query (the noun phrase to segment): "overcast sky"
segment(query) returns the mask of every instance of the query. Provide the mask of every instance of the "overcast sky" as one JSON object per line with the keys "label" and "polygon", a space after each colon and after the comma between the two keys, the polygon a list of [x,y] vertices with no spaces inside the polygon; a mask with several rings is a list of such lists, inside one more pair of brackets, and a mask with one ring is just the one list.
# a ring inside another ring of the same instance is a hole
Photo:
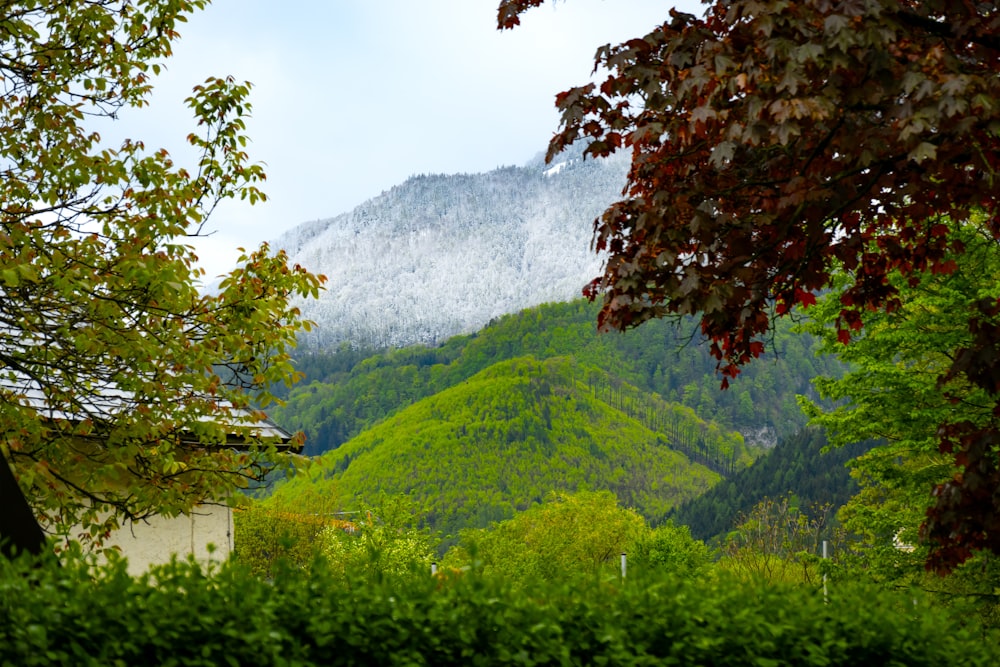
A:
{"label": "overcast sky", "polygon": [[194,127],[182,100],[207,76],[230,76],[253,82],[253,114],[248,123],[251,159],[266,164],[268,202],[252,207],[231,202],[217,210],[209,225],[215,234],[197,247],[210,278],[232,267],[238,246],[254,247],[305,221],[334,217],[417,173],[482,172],[504,165],[521,165],[543,149],[559,123],[553,102],[555,93],[588,80],[596,47],[641,35],[667,18],[671,5],[699,15],[704,11],[696,0],[569,0],[528,11],[517,29],[500,33],[495,29],[496,0],[216,0],[184,25],[166,74],[158,78],[152,108],[130,112],[115,130],[169,151],[182,163],[186,136]]}

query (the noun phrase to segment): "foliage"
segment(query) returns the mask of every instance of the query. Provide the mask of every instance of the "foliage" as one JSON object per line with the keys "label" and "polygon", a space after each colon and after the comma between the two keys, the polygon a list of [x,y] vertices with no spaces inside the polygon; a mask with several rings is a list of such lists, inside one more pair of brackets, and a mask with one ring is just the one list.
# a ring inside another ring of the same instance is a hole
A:
{"label": "foliage", "polygon": [[[408,496],[424,508],[426,525],[452,536],[465,527],[485,527],[543,500],[552,491],[611,490],[622,503],[635,508],[652,521],[662,520],[674,505],[703,492],[719,481],[719,475],[676,450],[671,436],[656,432],[596,397],[587,383],[588,375],[600,373],[559,357],[543,362],[530,358],[521,358],[494,365],[444,392],[415,403],[324,456],[308,475],[301,475],[276,488],[275,494],[292,503],[296,495],[310,488],[334,488],[347,504],[373,504],[379,493]],[[678,432],[692,432],[705,450],[739,461],[749,458],[740,436],[697,419],[694,415],[660,402],[657,407],[677,423]]]}
{"label": "foliage", "polygon": [[[858,475],[871,496],[885,499],[882,508],[875,511],[888,516],[877,522],[896,524],[891,533],[903,530],[903,539],[910,544],[924,543],[931,563],[946,571],[953,556],[963,561],[981,541],[941,542],[938,514],[942,502],[960,502],[953,492],[958,486],[975,480],[979,502],[986,504],[996,486],[989,481],[990,470],[996,470],[997,447],[987,447],[985,460],[941,450],[942,423],[964,423],[975,429],[988,428],[994,421],[992,393],[963,375],[951,374],[952,350],[972,348],[976,335],[958,315],[972,312],[982,300],[1000,296],[994,276],[1000,268],[1000,257],[991,234],[979,219],[961,224],[949,224],[953,236],[966,247],[949,272],[898,272],[888,278],[899,295],[899,306],[890,313],[873,311],[863,315],[864,330],[846,348],[836,343],[835,323],[842,295],[851,288],[845,283],[814,308],[809,330],[824,337],[824,346],[852,365],[853,370],[840,379],[817,379],[817,388],[824,397],[842,403],[838,408],[825,411],[807,401],[802,402],[814,422],[827,428],[835,445],[867,438],[882,438],[886,443],[857,462]],[[921,519],[927,519],[921,538],[916,533]],[[925,517],[923,509],[936,502]]]}
{"label": "foliage", "polygon": [[991,418],[990,393],[961,377],[944,377],[950,364],[949,350],[970,345],[973,334],[956,314],[968,311],[979,300],[999,291],[993,276],[1000,268],[1000,258],[995,243],[977,223],[960,224],[954,233],[967,249],[956,261],[954,270],[948,273],[893,274],[889,279],[899,294],[900,304],[892,313],[870,312],[863,316],[864,331],[853,338],[850,346],[839,345],[835,324],[843,292],[850,287],[844,279],[810,311],[810,320],[802,325],[805,330],[822,338],[822,351],[835,354],[848,363],[851,371],[838,378],[818,377],[814,382],[821,395],[839,406],[827,410],[805,399],[801,402],[811,421],[827,430],[835,447],[866,439],[884,440],[887,444],[872,455],[871,474],[884,479],[875,460],[892,461],[896,458],[928,458],[921,467],[935,460],[934,469],[922,478],[907,477],[898,481],[926,491],[947,474],[948,459],[938,451],[936,432],[940,423],[949,418],[984,424]]}
{"label": "foliage", "polygon": [[307,433],[306,453],[318,454],[337,447],[365,429],[421,399],[453,387],[495,363],[529,355],[541,360],[559,356],[605,371],[607,379],[595,375],[595,389],[607,395],[619,390],[623,382],[694,410],[700,417],[741,432],[755,443],[773,444],[779,437],[790,436],[806,423],[794,399],[797,394],[817,397],[809,382],[818,374],[837,376],[842,370],[833,357],[816,357],[813,337],[792,334],[786,322],[779,323],[772,340],[773,362],[749,367],[729,392],[720,392],[713,377],[713,363],[706,346],[699,343],[693,318],[685,321],[680,329],[658,321],[620,335],[599,335],[593,323],[599,309],[581,299],[570,303],[548,304],[498,318],[474,335],[453,337],[439,347],[414,346],[395,350],[362,350],[344,346],[330,353],[297,354],[296,367],[310,382],[291,389],[286,406],[272,409],[275,420]]}
{"label": "foliage", "polygon": [[703,577],[707,574],[713,564],[713,552],[701,541],[693,538],[687,526],[674,524],[671,520],[661,525],[643,532],[627,548],[627,571],[631,573],[646,572],[671,573],[682,577],[691,578]]}
{"label": "foliage", "polygon": [[615,496],[608,491],[594,492],[581,491],[573,494],[551,494],[545,501],[487,529],[463,531],[457,553],[445,558],[445,564],[453,567],[462,560],[461,553],[468,554],[466,563],[485,572],[530,585],[540,581],[555,581],[581,576],[592,577],[598,573],[611,574],[620,570],[620,555],[647,530],[644,519],[634,510],[619,507]]}
{"label": "foliage", "polygon": [[963,470],[956,471],[953,460],[938,449],[938,427],[946,419],[986,425],[992,418],[989,393],[957,376],[942,381],[951,363],[946,350],[970,345],[973,335],[955,314],[965,312],[979,299],[1000,293],[995,280],[1000,264],[995,242],[975,223],[956,226],[955,235],[963,240],[966,250],[949,274],[893,275],[902,303],[894,313],[866,313],[863,332],[847,348],[837,344],[834,326],[840,291],[833,291],[811,310],[813,317],[805,326],[811,332],[824,337],[824,349],[837,352],[852,368],[843,378],[820,378],[815,381],[822,396],[837,402],[837,408],[824,410],[808,401],[802,402],[813,422],[826,428],[834,445],[844,446],[861,438],[878,438],[881,444],[851,464],[861,490],[840,513],[841,522],[858,538],[853,561],[855,576],[860,568],[873,580],[896,586],[917,584],[958,597],[962,589],[981,599],[996,587],[994,559],[983,556],[956,570],[947,582],[924,577],[918,565],[926,560],[933,546],[920,531],[933,490]]}
{"label": "foliage", "polygon": [[722,566],[739,575],[755,580],[773,583],[779,581],[816,583],[818,576],[817,569],[823,538],[829,534],[829,524],[833,516],[830,506],[810,507],[811,515],[801,510],[795,496],[786,496],[779,499],[766,498],[740,519],[736,528],[726,537]]}
{"label": "foliage", "polygon": [[329,561],[330,570],[345,575],[361,571],[368,577],[379,579],[392,576],[400,576],[410,572],[429,573],[436,545],[432,535],[427,529],[419,527],[419,514],[410,500],[402,496],[391,497],[383,494],[374,506],[363,507],[350,527],[330,526],[324,529],[320,536],[323,554]]}
{"label": "foliage", "polygon": [[253,501],[245,507],[238,508],[234,515],[234,554],[239,563],[258,576],[273,577],[279,567],[308,568],[325,541],[323,536],[328,529],[338,530],[353,529],[355,525],[342,515],[340,500],[329,488],[320,493],[317,489],[306,489],[290,503],[279,497]]}
{"label": "foliage", "polygon": [[[633,157],[624,200],[612,205],[595,223],[595,249],[610,253],[603,274],[585,290],[591,298],[603,297],[601,327],[626,328],[656,317],[697,313],[726,380],[765,349],[760,336],[768,331],[772,317],[815,302],[817,292],[829,287],[841,269],[853,277],[840,296],[836,325],[841,342],[849,343],[869,310],[896,311],[900,304],[899,286],[890,275],[950,274],[966,245],[945,220],[966,221],[982,209],[982,229],[992,241],[1000,237],[1000,192],[995,185],[1000,153],[1000,36],[996,2],[959,3],[942,0],[875,0],[864,2],[734,0],[710,4],[703,19],[671,10],[670,19],[642,37],[597,50],[595,66],[609,72],[603,82],[570,89],[556,96],[563,124],[549,145],[548,158],[579,139],[595,157],[625,146]],[[925,528],[935,547],[930,565],[947,570],[984,547],[1000,554],[1000,471],[995,450],[1000,437],[1000,416],[985,424],[946,418],[938,424],[938,444],[965,472],[940,486]],[[941,349],[950,359],[941,380],[957,379],[984,391],[991,410],[1000,415],[1000,301],[991,293],[953,314],[971,334],[966,345]],[[499,16],[501,28],[515,25],[518,15],[542,0],[504,0]]]}
{"label": "foliage", "polygon": [[802,507],[829,505],[835,509],[845,505],[858,490],[858,485],[851,475],[848,463],[871,448],[875,442],[868,441],[829,447],[824,431],[818,428],[807,428],[791,436],[782,438],[774,449],[755,461],[752,466],[726,478],[703,494],[676,508],[670,515],[674,521],[689,526],[694,537],[706,540],[724,536],[735,526],[740,516],[749,514],[754,507],[766,498],[779,498],[794,494]]}
{"label": "foliage", "polygon": [[[926,518],[928,505],[960,479],[980,479],[981,465],[996,466],[988,461],[977,463],[965,456],[954,457],[940,450],[941,423],[965,423],[974,428],[988,428],[994,418],[992,393],[963,376],[950,374],[953,350],[970,348],[976,335],[957,314],[974,312],[981,300],[1000,296],[994,277],[1000,269],[1000,259],[995,242],[979,219],[953,226],[953,235],[966,248],[949,273],[894,274],[889,278],[899,294],[900,306],[891,313],[870,312],[863,315],[864,330],[847,348],[837,345],[833,326],[844,285],[817,305],[807,330],[824,337],[824,347],[851,364],[854,370],[839,379],[821,377],[815,384],[823,397],[842,403],[837,409],[825,411],[808,401],[802,401],[813,422],[826,427],[836,445],[867,437],[884,439],[885,444],[857,462],[857,475],[866,489],[866,496],[857,501],[870,507],[854,516],[868,516],[869,526],[854,525],[859,534],[869,534],[878,525],[880,549],[885,549],[897,532],[908,544],[922,543],[918,552],[938,563],[931,547],[936,543],[932,521],[923,538],[917,535],[921,520]],[[978,489],[978,494],[989,495],[994,487],[987,484]],[[881,499],[881,507],[870,506],[874,497]],[[996,458],[995,446],[990,457]]]}
{"label": "foliage", "polygon": [[[184,238],[200,234],[213,207],[226,198],[263,199],[257,185],[265,175],[244,153],[249,84],[213,78],[196,87],[187,101],[198,129],[187,137],[197,155],[192,171],[175,165],[165,150],[148,151],[138,139],[108,147],[93,129],[99,121],[147,104],[156,75],[188,14],[206,5],[205,0],[6,2],[0,16],[0,79],[0,202],[0,423],[3,431],[2,456],[9,461],[25,495],[47,527],[82,527],[77,537],[98,540],[123,520],[138,520],[155,513],[176,514],[209,497],[220,499],[253,478],[276,456],[275,443],[262,441],[256,427],[262,417],[251,402],[268,403],[270,386],[296,378],[287,351],[305,325],[288,302],[295,296],[317,295],[321,280],[264,247],[244,255],[213,296],[200,293],[201,270]],[[234,438],[247,442],[239,451],[221,445]]]}
{"label": "foliage", "polygon": [[907,525],[916,526],[924,510],[919,504],[905,505],[905,495],[875,484],[867,484],[858,495],[839,511],[837,517],[847,532],[848,541],[838,545],[827,570],[833,582],[862,581],[893,590],[921,589],[936,606],[949,609],[956,617],[966,616],[978,618],[981,624],[991,627],[1000,627],[1000,565],[996,556],[988,552],[980,552],[944,576],[927,572],[925,566],[928,547],[920,543],[915,528],[902,528],[899,520],[908,516],[913,520]]}
{"label": "foliage", "polygon": [[157,664],[182,666],[240,664],[287,666],[332,665],[593,665],[708,664],[721,666],[790,664],[823,666],[880,664],[986,666],[1000,661],[997,638],[928,606],[920,595],[893,596],[882,591],[847,586],[831,588],[829,600],[803,587],[763,586],[732,581],[710,582],[663,577],[615,582],[540,583],[528,592],[502,580],[472,572],[445,579],[428,576],[345,582],[324,569],[321,561],[308,572],[289,568],[267,583],[231,563],[208,572],[191,563],[177,562],[133,580],[120,562],[94,570],[70,561],[63,568],[26,563],[0,563],[0,664],[61,665]]}

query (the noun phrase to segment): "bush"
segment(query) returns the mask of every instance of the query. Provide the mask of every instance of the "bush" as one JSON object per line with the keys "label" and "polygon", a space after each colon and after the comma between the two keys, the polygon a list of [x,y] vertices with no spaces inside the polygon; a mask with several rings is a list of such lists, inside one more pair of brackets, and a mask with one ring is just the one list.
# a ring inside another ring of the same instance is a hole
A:
{"label": "bush", "polygon": [[335,525],[327,528],[319,534],[322,555],[326,557],[330,570],[344,576],[349,572],[368,578],[401,575],[411,571],[429,573],[433,559],[435,538],[427,529],[418,527],[419,513],[409,499],[404,496],[381,495],[377,506],[364,506],[349,531]]}
{"label": "bush", "polygon": [[627,665],[678,664],[745,665],[995,665],[1000,659],[996,637],[958,622],[910,595],[899,597],[870,589],[836,589],[825,604],[822,595],[803,587],[753,585],[736,581],[697,582],[676,577],[541,584],[529,591],[474,571],[448,577],[417,576],[345,579],[330,572],[321,558],[307,572],[294,567],[278,568],[268,583],[232,562],[208,571],[191,562],[174,562],[133,580],[121,561],[98,567],[69,561],[59,568],[52,563],[0,562],[0,665],[553,665],[600,664]]}
{"label": "bush", "polygon": [[713,564],[713,553],[702,541],[693,539],[687,525],[677,525],[669,522],[644,533],[630,545],[628,553],[628,566],[631,571],[638,568],[689,577],[704,576]]}
{"label": "bush", "polygon": [[324,532],[354,527],[339,511],[339,499],[334,495],[325,495],[312,489],[287,500],[271,497],[264,500],[254,500],[234,512],[234,541],[236,558],[256,574],[266,577],[272,576],[278,561],[290,562],[301,568],[308,567],[318,550],[322,548]]}
{"label": "bush", "polygon": [[458,547],[445,556],[445,566],[468,565],[475,563],[486,572],[533,586],[539,581],[552,582],[580,576],[591,578],[602,573],[612,574],[620,570],[619,555],[637,540],[650,533],[644,519],[635,510],[618,507],[616,496],[608,491],[583,491],[575,493],[551,493],[544,503],[534,506],[486,529],[471,529],[462,532]]}

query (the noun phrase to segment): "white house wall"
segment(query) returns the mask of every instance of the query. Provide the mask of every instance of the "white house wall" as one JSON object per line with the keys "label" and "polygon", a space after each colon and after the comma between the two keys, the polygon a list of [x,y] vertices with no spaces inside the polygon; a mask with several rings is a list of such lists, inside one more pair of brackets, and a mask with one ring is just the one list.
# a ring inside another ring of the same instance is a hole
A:
{"label": "white house wall", "polygon": [[[119,547],[122,554],[127,557],[129,573],[136,575],[143,573],[153,565],[166,563],[175,555],[182,560],[192,554],[200,562],[226,560],[232,551],[233,521],[231,508],[223,506],[200,506],[189,515],[182,515],[174,518],[154,517],[146,521],[129,524],[112,534],[105,546]],[[214,545],[214,551],[209,552],[208,545]]]}

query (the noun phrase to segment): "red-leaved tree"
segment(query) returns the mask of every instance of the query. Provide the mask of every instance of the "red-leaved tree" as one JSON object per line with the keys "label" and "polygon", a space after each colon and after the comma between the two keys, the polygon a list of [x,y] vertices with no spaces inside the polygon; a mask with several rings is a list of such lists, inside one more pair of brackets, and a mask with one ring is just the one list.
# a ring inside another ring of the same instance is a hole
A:
{"label": "red-leaved tree", "polygon": [[[697,314],[726,381],[760,353],[772,318],[811,304],[837,271],[848,271],[854,283],[844,294],[838,325],[841,341],[848,345],[865,309],[896,309],[899,297],[887,278],[893,272],[950,272],[963,247],[943,221],[968,219],[973,212],[985,212],[985,228],[1000,241],[1000,8],[997,3],[968,0],[722,0],[708,5],[703,19],[671,10],[668,20],[641,37],[597,50],[595,69],[607,78],[557,95],[562,125],[549,145],[549,159],[577,139],[587,141],[586,153],[600,157],[623,147],[633,152],[625,195],[595,222],[595,246],[609,254],[603,274],[584,289],[587,297],[604,299],[599,325],[622,330],[656,317]],[[955,455],[954,479],[937,488],[922,531],[935,547],[928,566],[946,572],[981,548],[1000,553],[1000,303],[988,297],[972,312],[954,314],[968,320],[975,346],[949,352],[954,360],[947,377],[963,376],[997,398],[989,424],[943,423],[938,430],[942,449]],[[517,25],[523,12],[545,0],[503,0],[498,13],[501,29]]]}

